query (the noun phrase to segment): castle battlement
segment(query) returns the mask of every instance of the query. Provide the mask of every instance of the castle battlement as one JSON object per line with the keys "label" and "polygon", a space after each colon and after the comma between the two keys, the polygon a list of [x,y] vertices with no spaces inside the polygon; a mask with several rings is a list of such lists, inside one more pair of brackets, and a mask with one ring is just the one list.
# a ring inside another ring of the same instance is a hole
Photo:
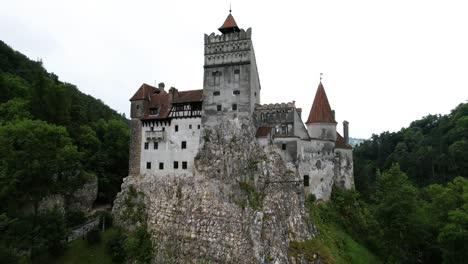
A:
{"label": "castle battlement", "polygon": [[252,31],[251,27],[246,30],[242,29],[241,28],[239,32],[235,32],[228,34],[215,34],[214,32],[209,35],[205,34],[205,36],[204,40],[205,45],[213,44],[223,42],[235,41],[244,40],[251,40]]}

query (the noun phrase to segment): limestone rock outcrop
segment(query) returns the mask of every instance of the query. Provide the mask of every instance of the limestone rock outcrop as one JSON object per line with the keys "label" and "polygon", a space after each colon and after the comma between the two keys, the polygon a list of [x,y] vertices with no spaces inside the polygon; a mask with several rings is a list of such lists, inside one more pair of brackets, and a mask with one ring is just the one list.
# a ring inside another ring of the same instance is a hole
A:
{"label": "limestone rock outcrop", "polygon": [[188,176],[168,175],[164,176],[148,175],[130,176],[124,179],[121,191],[114,202],[113,215],[117,224],[130,230],[139,225],[146,225],[153,238],[156,254],[152,263],[197,263],[205,261],[212,263],[306,263],[299,259],[294,259],[288,256],[289,241],[303,241],[313,236],[312,226],[304,207],[304,190],[301,179],[293,168],[288,168],[279,155],[271,147],[261,148],[255,140],[255,128],[247,121],[236,120],[220,123],[213,129],[204,129],[200,149],[195,160],[195,172]]}
{"label": "limestone rock outcrop", "polygon": [[96,199],[97,199],[98,189],[98,181],[97,177],[93,175],[81,188],[76,190],[72,195],[69,202],[68,206],[70,209],[83,211],[87,212],[91,210]]}

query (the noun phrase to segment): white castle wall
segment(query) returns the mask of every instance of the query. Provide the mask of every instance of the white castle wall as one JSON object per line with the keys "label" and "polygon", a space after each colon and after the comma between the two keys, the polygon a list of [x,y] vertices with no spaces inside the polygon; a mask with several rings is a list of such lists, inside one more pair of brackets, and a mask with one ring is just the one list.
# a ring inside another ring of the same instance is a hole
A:
{"label": "white castle wall", "polygon": [[310,137],[316,139],[326,140],[335,141],[336,139],[336,123],[310,123],[312,124],[307,124],[307,127]]}
{"label": "white castle wall", "polygon": [[[178,176],[191,175],[193,172],[193,164],[194,158],[198,151],[201,127],[201,118],[185,118],[181,119],[172,119],[171,123],[166,125],[156,122],[145,121],[142,130],[141,159],[141,163],[140,170],[142,175],[147,174],[157,176],[173,175]],[[155,131],[165,130],[165,136],[164,140],[158,142],[158,149],[154,149],[154,141],[147,141],[145,132],[150,131],[152,126]],[[186,149],[182,149],[182,141],[187,141]],[[182,162],[187,162],[187,169],[182,169]],[[178,161],[178,168],[174,170],[174,161]],[[147,169],[147,162],[151,162],[151,169]],[[161,161],[164,165],[162,170],[158,167]],[[145,142],[148,142],[148,149],[145,149]],[[176,125],[179,127],[177,133],[175,130]]]}
{"label": "white castle wall", "polygon": [[301,176],[308,175],[309,177],[309,186],[304,187],[306,195],[312,194],[315,195],[316,199],[329,200],[334,182],[334,178],[336,166],[336,158],[333,150],[334,146],[334,142],[332,142],[321,140],[300,140],[298,147],[298,172]]}

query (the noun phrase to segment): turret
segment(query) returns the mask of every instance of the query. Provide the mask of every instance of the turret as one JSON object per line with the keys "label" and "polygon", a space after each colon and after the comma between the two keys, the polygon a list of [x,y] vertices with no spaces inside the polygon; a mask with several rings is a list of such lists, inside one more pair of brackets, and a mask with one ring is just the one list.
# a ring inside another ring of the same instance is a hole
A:
{"label": "turret", "polygon": [[150,96],[156,88],[152,86],[145,84],[143,84],[133,96],[130,100],[131,104],[130,118],[135,119],[139,119],[143,118],[146,111],[149,105],[150,100]]}
{"label": "turret", "polygon": [[131,104],[131,109],[130,113],[131,119],[131,134],[130,138],[129,159],[129,175],[134,176],[139,175],[140,171],[141,147],[142,138],[141,134],[142,126],[140,119],[144,118],[149,106],[151,94],[156,91],[161,91],[156,88],[147,84],[143,84],[133,96],[130,100]]}
{"label": "turret", "polygon": [[229,120],[235,118],[251,118],[256,104],[260,104],[260,83],[255,59],[255,55],[251,39],[251,29],[244,30],[239,28],[231,13],[230,13],[223,24],[218,30],[223,34],[217,35],[214,33],[205,36],[205,50],[203,98],[203,111],[202,124],[210,126],[219,123],[220,119],[224,119]]}
{"label": "turret", "polygon": [[323,86],[321,82],[320,82],[316,92],[314,100],[310,112],[308,119],[306,123],[310,138],[332,141],[336,141],[336,127],[337,123],[335,120],[334,112],[332,110],[329,103]]}

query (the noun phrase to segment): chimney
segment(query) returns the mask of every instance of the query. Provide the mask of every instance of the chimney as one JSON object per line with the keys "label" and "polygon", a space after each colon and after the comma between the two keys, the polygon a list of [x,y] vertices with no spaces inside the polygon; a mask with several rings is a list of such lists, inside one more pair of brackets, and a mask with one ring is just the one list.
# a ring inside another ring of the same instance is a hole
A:
{"label": "chimney", "polygon": [[164,82],[162,82],[158,84],[158,88],[159,88],[161,93],[166,92],[164,90],[165,86]]}
{"label": "chimney", "polygon": [[174,87],[171,87],[169,90],[169,104],[170,104],[174,103],[177,97],[178,90]]}
{"label": "chimney", "polygon": [[343,121],[343,132],[344,136],[343,134],[346,143],[349,144],[349,122],[347,121]]}

